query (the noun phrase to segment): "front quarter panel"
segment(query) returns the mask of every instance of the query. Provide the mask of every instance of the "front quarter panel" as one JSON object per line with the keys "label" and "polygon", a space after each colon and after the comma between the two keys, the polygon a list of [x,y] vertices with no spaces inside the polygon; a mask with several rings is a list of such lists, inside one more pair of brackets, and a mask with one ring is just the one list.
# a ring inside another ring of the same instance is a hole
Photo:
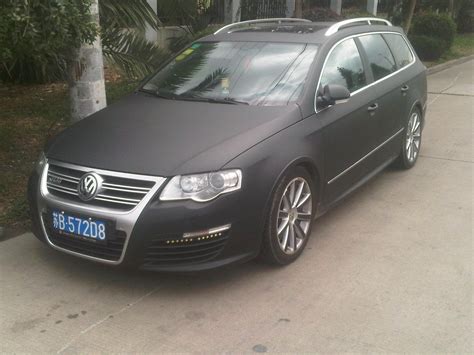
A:
{"label": "front quarter panel", "polygon": [[260,216],[259,225],[259,237],[262,234],[270,201],[277,184],[287,169],[298,164],[304,164],[313,167],[311,172],[315,177],[316,190],[321,194],[321,183],[325,176],[317,176],[321,170],[322,162],[321,135],[319,131],[320,121],[313,115],[283,130],[243,153],[225,165],[225,168],[241,168],[243,173],[242,186],[244,200],[249,201],[245,206],[250,209],[252,213]]}

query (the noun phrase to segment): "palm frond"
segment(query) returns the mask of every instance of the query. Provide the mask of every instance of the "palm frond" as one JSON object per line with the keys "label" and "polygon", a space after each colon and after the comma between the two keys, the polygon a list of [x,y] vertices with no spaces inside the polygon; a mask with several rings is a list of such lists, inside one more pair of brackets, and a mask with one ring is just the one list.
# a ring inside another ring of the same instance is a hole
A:
{"label": "palm frond", "polygon": [[148,25],[157,30],[161,24],[156,13],[148,3],[146,0],[99,0],[99,6],[100,20],[102,28],[105,29],[112,27],[117,27],[125,29],[138,29],[144,31]]}
{"label": "palm frond", "polygon": [[130,77],[141,79],[156,69],[169,55],[169,53],[153,43],[146,40],[142,34],[136,31],[128,30],[117,29],[106,31],[102,37],[103,53],[109,63],[114,64],[126,74]]}
{"label": "palm frond", "polygon": [[228,70],[225,68],[218,68],[207,76],[197,85],[191,89],[186,92],[190,93],[194,93],[193,92],[201,94],[207,92],[214,90],[216,86],[220,84],[222,79],[228,76]]}

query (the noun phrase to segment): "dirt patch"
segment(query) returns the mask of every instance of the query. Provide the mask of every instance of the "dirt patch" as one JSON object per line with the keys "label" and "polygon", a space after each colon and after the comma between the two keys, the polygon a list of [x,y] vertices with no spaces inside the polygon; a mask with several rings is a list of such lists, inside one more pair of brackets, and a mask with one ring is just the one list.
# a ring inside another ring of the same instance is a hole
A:
{"label": "dirt patch", "polygon": [[[38,157],[46,142],[68,126],[70,118],[68,88],[65,83],[58,83],[38,85],[4,85],[0,84],[0,227],[4,228],[3,237],[0,235],[0,240],[8,239],[16,233],[20,234],[29,228],[29,219],[26,193],[28,178],[33,170]],[[136,88],[137,82],[124,80],[119,72],[111,69],[106,69],[106,85],[107,99],[108,105]]]}
{"label": "dirt patch", "polygon": [[50,84],[48,85],[28,85],[0,86],[0,93],[0,144],[0,193],[0,226],[6,227],[3,239],[11,237],[13,233],[23,232],[28,227],[28,213],[26,195],[27,180],[34,167],[39,154],[47,140],[60,131],[66,126],[68,115],[68,109],[67,88],[65,84]]}

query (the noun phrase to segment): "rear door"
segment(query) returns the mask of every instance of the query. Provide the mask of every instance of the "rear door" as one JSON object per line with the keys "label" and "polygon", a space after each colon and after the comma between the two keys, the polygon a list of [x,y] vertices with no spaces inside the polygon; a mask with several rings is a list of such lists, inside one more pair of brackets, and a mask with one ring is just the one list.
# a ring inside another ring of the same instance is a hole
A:
{"label": "rear door", "polygon": [[[399,129],[400,118],[404,111],[403,109],[404,105],[403,94],[401,90],[402,84],[396,73],[397,67],[395,59],[385,40],[381,34],[367,34],[357,37],[370,68],[374,82],[372,86],[375,93],[375,98],[374,109],[372,112],[374,121],[377,125],[376,140],[378,146],[385,144],[396,134]],[[381,156],[382,162],[385,157]]]}
{"label": "rear door", "polygon": [[368,85],[369,80],[366,75],[366,70],[354,39],[348,38],[336,45],[328,55],[321,74],[320,82],[318,86],[320,91],[326,84],[336,84],[344,86],[352,93],[356,93],[347,102],[324,108],[317,107],[317,118],[324,127],[323,132],[325,159],[325,174],[327,178],[327,183],[325,191],[325,203],[332,202],[362,179],[370,170],[370,159],[363,158],[376,146],[375,137],[378,129],[377,122],[372,118],[368,108],[372,104],[373,94],[371,88],[361,90]]}
{"label": "rear door", "polygon": [[400,94],[402,98],[401,116],[399,122],[399,128],[404,127],[405,124],[413,104],[413,94],[417,91],[416,84],[417,78],[414,76],[412,71],[408,70],[400,70],[403,69],[408,69],[408,67],[415,62],[415,57],[405,39],[401,34],[393,33],[384,33],[383,36],[390,48],[394,56],[399,72],[397,74],[397,81],[399,84]]}

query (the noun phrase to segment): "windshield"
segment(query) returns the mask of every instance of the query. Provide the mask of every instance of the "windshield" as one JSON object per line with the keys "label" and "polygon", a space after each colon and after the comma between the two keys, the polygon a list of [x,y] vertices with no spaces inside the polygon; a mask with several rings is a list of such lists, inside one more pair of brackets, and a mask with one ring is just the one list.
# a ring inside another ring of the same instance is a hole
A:
{"label": "windshield", "polygon": [[297,100],[302,91],[310,67],[317,51],[317,46],[311,44],[248,42],[197,42],[183,51],[162,69],[143,86],[142,90],[154,93],[159,96],[172,99],[192,99],[214,102],[223,102],[256,105],[286,105]]}

